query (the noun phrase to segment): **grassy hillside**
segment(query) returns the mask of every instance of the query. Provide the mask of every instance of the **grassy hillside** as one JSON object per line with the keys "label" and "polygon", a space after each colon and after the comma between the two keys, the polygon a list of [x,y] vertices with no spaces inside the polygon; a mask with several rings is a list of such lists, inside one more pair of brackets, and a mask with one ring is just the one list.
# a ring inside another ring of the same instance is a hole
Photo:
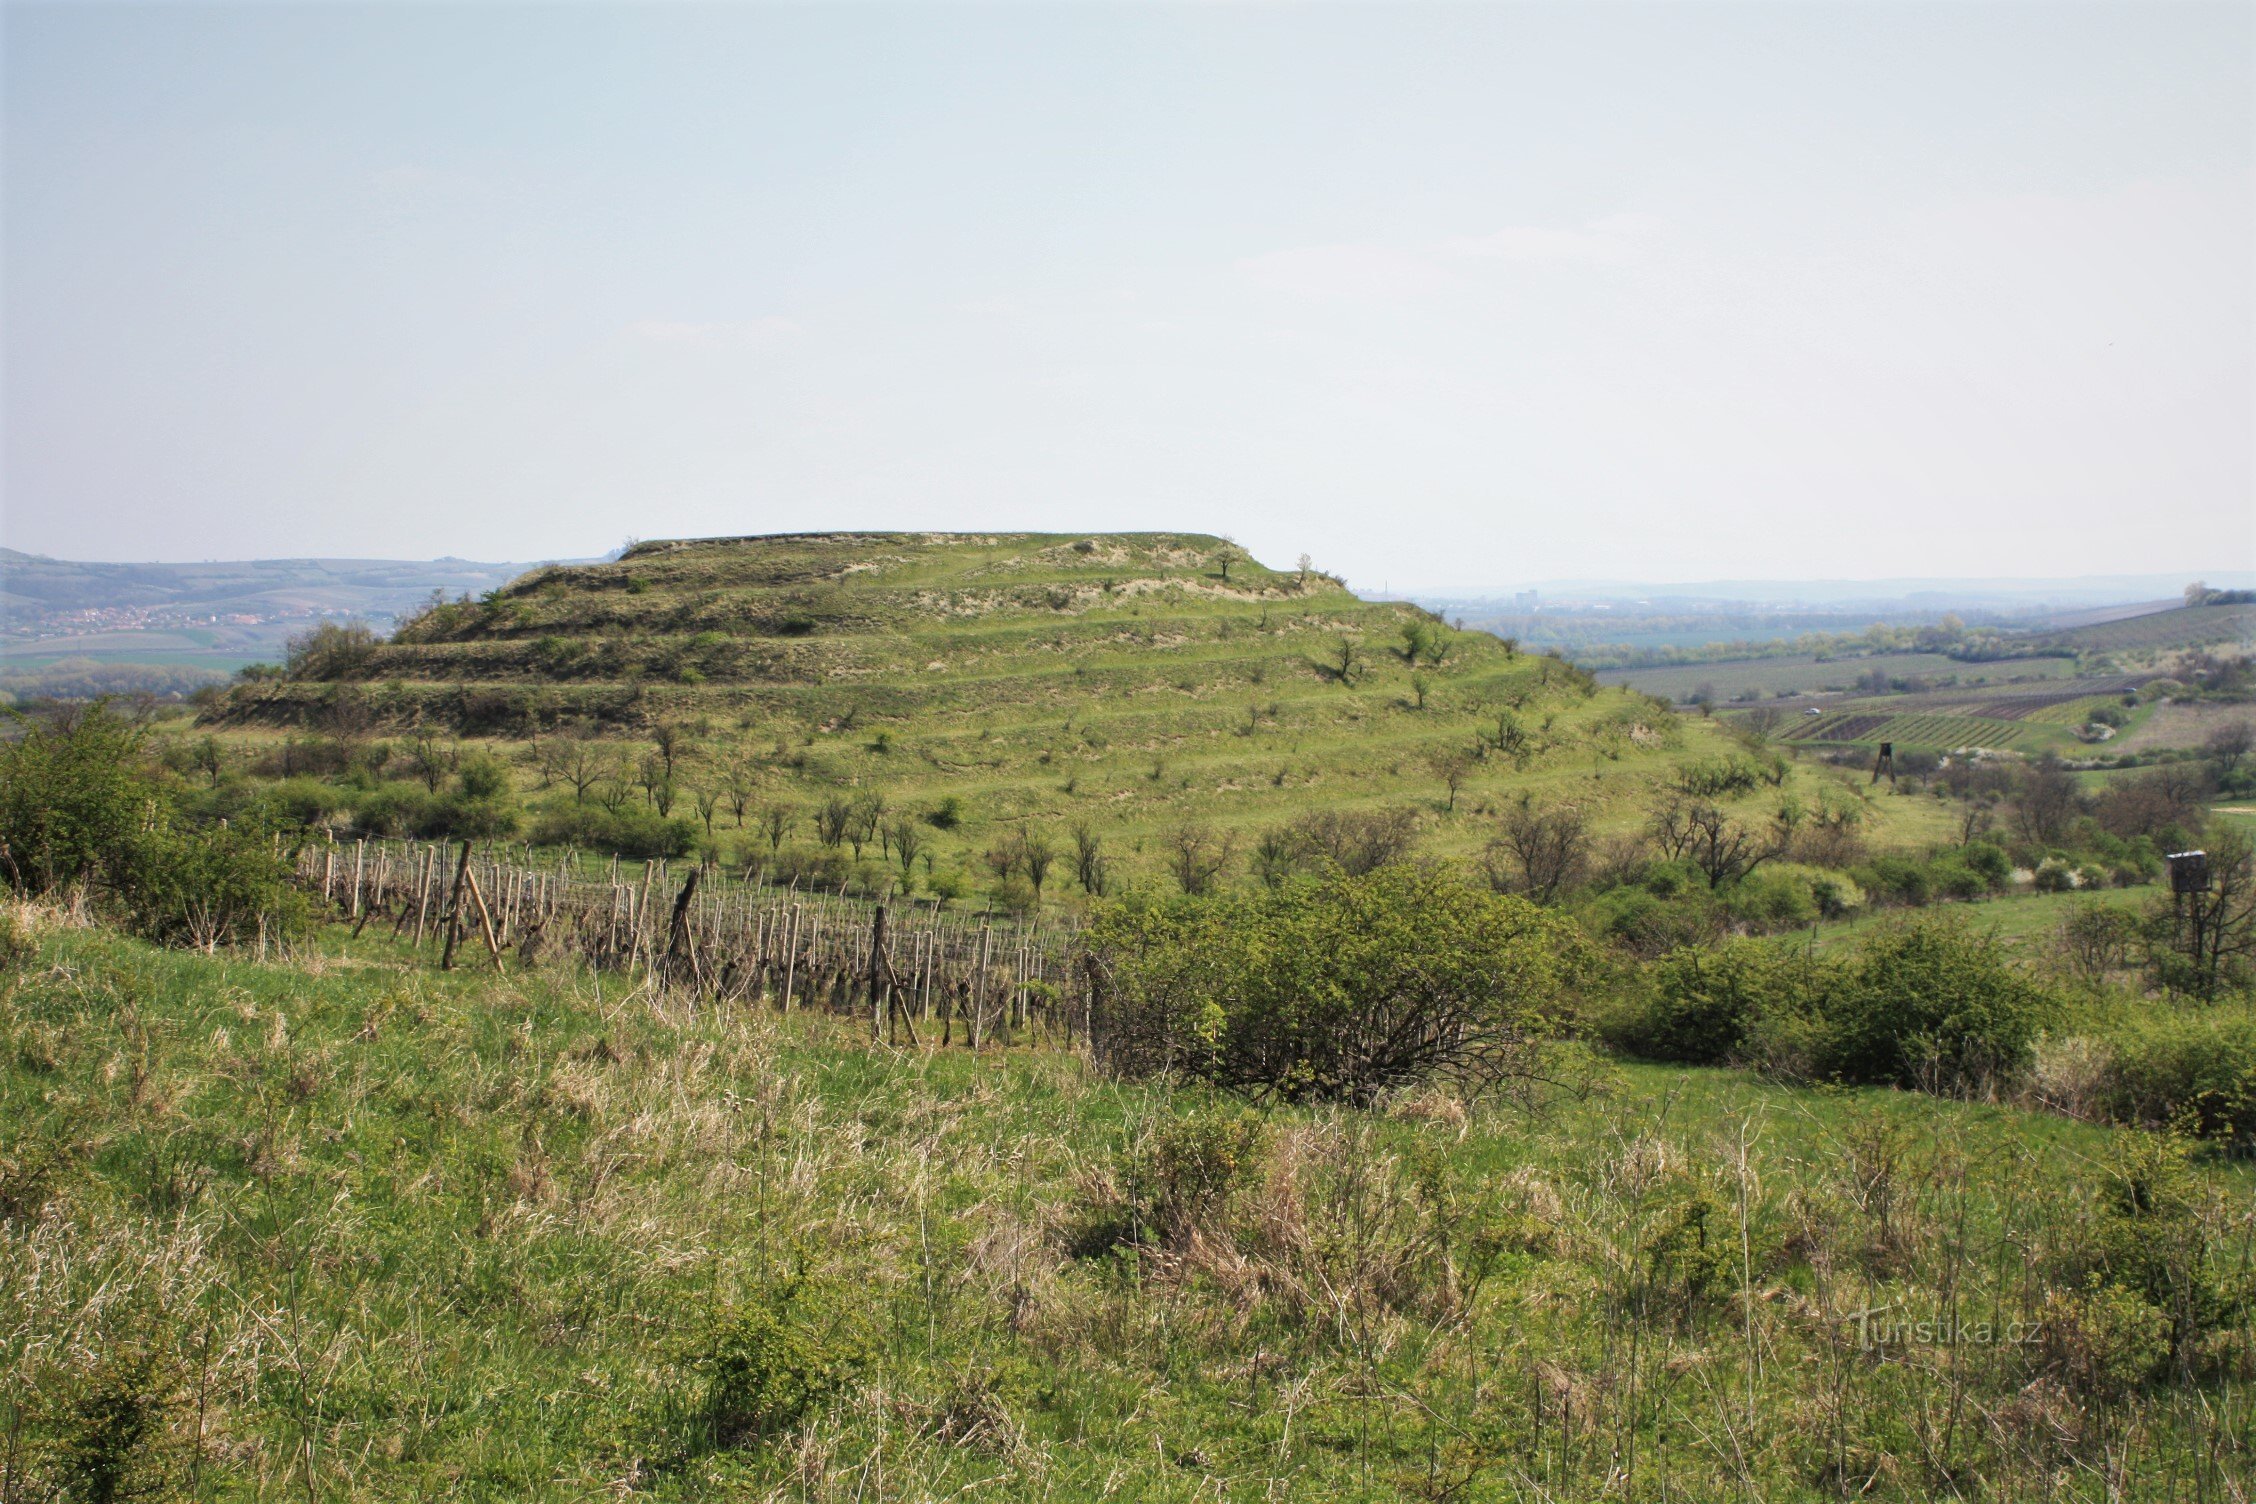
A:
{"label": "grassy hillside", "polygon": [[[2195,1378],[2124,1379],[2159,1339],[2086,1290],[2082,1270],[2112,1249],[2179,1257],[2198,1235],[2217,1279],[2246,1278],[2247,1169],[2214,1163],[2159,1176],[2146,1136],[1898,1092],[1782,1089],[1735,1072],[1559,1063],[1577,1092],[1474,1106],[1417,1096],[1383,1113],[1277,1109],[1256,1119],[1197,1093],[1094,1079],[1070,1053],[878,1050],[839,1019],[671,1005],[571,971],[436,974],[336,930],[291,966],[159,951],[92,931],[50,928],[0,960],[0,1472],[12,1497],[866,1499],[2230,1499],[2247,1476],[2252,1430],[2246,1331],[2202,1334]],[[2122,1212],[2127,1174],[2171,1189],[2151,1211]]]}
{"label": "grassy hillside", "polygon": [[[1007,821],[1099,829],[1131,869],[1156,867],[1166,834],[1190,821],[1250,832],[1322,808],[1413,806],[1438,850],[1479,846],[1506,797],[1581,805],[1605,828],[1635,825],[1678,763],[1730,750],[1725,732],[1481,633],[1453,631],[1412,605],[1364,602],[1323,573],[1267,569],[1216,538],[1194,535],[828,535],[645,544],[615,563],[539,570],[474,604],[441,607],[325,677],[237,688],[217,715],[240,728],[319,727],[345,703],[396,729],[423,719],[497,735],[593,733],[641,749],[656,725],[684,727],[693,750],[684,782],[709,786],[734,770],[800,812],[838,790],[880,793],[894,810],[929,813],[953,796],[965,812],[960,830],[939,838],[943,858],[964,859]],[[1878,801],[1871,824],[1882,840],[1923,836],[1932,811]],[[1482,750],[1454,804],[1435,759]],[[1789,781],[1812,799],[1825,772],[1798,768]],[[1520,739],[1509,753],[1494,746],[1503,729]]]}

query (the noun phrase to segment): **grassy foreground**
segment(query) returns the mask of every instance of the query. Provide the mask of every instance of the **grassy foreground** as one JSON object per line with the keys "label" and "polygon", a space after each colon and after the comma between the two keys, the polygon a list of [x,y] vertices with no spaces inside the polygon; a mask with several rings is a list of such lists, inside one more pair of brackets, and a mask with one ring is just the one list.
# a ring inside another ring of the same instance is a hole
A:
{"label": "grassy foreground", "polygon": [[2081,1279],[2097,1237],[2201,1238],[2218,1279],[2249,1277],[2253,1177],[2230,1164],[2188,1168],[2166,1224],[2110,1213],[2127,1172],[2168,1182],[2150,1140],[2039,1115],[1890,1092],[1784,1090],[1736,1073],[1562,1063],[1580,1088],[1531,1105],[1416,1097],[1381,1113],[1242,1110],[1200,1095],[1096,1080],[1065,1051],[917,1053],[871,1049],[843,1019],[684,1011],[578,972],[436,975],[334,937],[289,965],[167,952],[45,919],[0,978],[0,1490],[9,1498],[1265,1498],[1356,1499],[2245,1498],[2256,1441],[2248,1333],[2210,1332],[2171,1380],[2125,1382],[2122,1353],[2156,1334],[2118,1329]]}

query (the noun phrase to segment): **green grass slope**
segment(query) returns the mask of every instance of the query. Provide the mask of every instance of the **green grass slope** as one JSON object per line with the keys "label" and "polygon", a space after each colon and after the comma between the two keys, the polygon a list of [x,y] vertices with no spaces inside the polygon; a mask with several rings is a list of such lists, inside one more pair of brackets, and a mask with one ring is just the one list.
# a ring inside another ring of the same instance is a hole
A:
{"label": "green grass slope", "polygon": [[[896,810],[929,810],[951,795],[967,804],[975,844],[1000,820],[1092,825],[1132,867],[1156,867],[1165,833],[1188,821],[1257,829],[1323,807],[1411,804],[1426,812],[1433,847],[1471,849],[1486,839],[1504,797],[1582,805],[1605,827],[1635,824],[1679,761],[1730,750],[1720,728],[1680,719],[1638,693],[1603,689],[1559,660],[1521,654],[1487,634],[1451,631],[1414,605],[1362,601],[1326,574],[1267,569],[1216,537],[1180,534],[828,534],[643,544],[615,563],[538,570],[482,600],[434,610],[352,667],[347,680],[238,687],[220,714],[242,725],[313,724],[344,698],[397,725],[425,716],[497,735],[558,726],[635,740],[661,722],[689,727],[698,752],[689,780],[711,780],[742,758],[756,762],[764,798],[806,803],[839,790],[879,791]],[[1487,756],[1452,809],[1434,757],[1472,748],[1508,714],[1528,738],[1524,757]],[[1430,632],[1437,648],[1415,663],[1406,630]],[[1343,643],[1355,662],[1346,680],[1337,671]],[[1797,785],[1828,776],[1799,768]]]}
{"label": "green grass slope", "polygon": [[[0,964],[0,1464],[12,1498],[348,1499],[1912,1499],[2233,1499],[2256,1424],[2245,1382],[2074,1378],[2115,1351],[2078,1293],[2122,1134],[2019,1111],[1890,1092],[1784,1090],[1733,1072],[1598,1068],[1587,1095],[1526,1109],[1419,1098],[1384,1114],[1276,1110],[1180,1237],[1118,1243],[1121,1200],[1196,1181],[1204,1096],[1093,1078],[1070,1053],[873,1050],[838,1019],[651,1005],[574,972],[436,974],[335,934],[293,966],[158,951],[98,933],[60,929]],[[716,1423],[717,1398],[791,1409],[763,1435]],[[2206,1192],[2245,1212],[2247,1173],[2204,1168]],[[2228,1332],[2208,1364],[2240,1362]],[[2246,1269],[2239,1232],[2218,1256]]]}

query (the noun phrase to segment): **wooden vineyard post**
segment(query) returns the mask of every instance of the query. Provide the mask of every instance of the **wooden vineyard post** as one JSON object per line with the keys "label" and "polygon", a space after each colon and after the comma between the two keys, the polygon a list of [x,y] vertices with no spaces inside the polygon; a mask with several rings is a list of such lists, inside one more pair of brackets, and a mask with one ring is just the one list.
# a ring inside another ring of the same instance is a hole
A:
{"label": "wooden vineyard post", "polygon": [[881,904],[874,908],[867,973],[868,999],[871,1012],[871,1039],[874,1044],[883,1038],[886,1009],[885,980],[881,972],[885,953],[887,909]]}
{"label": "wooden vineyard post", "polygon": [[791,1011],[795,978],[800,921],[800,908],[795,904],[791,909],[789,926],[785,946],[782,1010],[787,1017]]}
{"label": "wooden vineyard post", "polygon": [[472,850],[471,843],[466,840],[463,844],[445,915],[445,937],[441,960],[441,970],[450,970],[460,928],[461,900],[468,874]]}
{"label": "wooden vineyard post", "polygon": [[470,869],[466,859],[463,869],[463,875],[467,882],[469,892],[480,918],[483,933],[497,971],[504,969],[501,950],[492,917],[475,875]]}
{"label": "wooden vineyard post", "polygon": [[975,1053],[982,1047],[986,1006],[986,992],[987,972],[992,933],[989,927],[983,923],[981,931],[971,990],[971,1014],[968,1023],[969,1044]]}
{"label": "wooden vineyard post", "polygon": [[680,964],[686,953],[693,981],[698,979],[698,970],[693,946],[690,942],[688,916],[703,868],[693,866],[673,906],[664,969],[670,975]]}

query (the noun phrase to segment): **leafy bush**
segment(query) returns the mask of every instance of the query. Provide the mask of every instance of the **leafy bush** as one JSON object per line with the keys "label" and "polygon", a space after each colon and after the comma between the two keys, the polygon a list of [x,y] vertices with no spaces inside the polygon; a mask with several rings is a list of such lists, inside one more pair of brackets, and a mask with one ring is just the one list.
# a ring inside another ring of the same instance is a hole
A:
{"label": "leafy bush", "polygon": [[2099,1089],[2103,1108],[2116,1120],[2158,1127],[2173,1126],[2196,1135],[2256,1146],[2256,1018],[2206,1009],[2138,1018],[2109,1038],[2109,1059],[2100,1074]]}
{"label": "leafy bush", "polygon": [[1728,917],[1722,905],[1704,885],[1667,887],[1667,880],[1681,875],[1675,866],[1661,866],[1647,883],[1614,887],[1591,896],[1578,911],[1584,928],[1637,956],[1651,958],[1680,947],[1710,942],[1723,933]]}
{"label": "leafy bush", "polygon": [[535,824],[534,838],[539,844],[572,846],[639,859],[671,859],[694,850],[697,834],[695,823],[684,817],[665,818],[645,808],[627,807],[615,812],[590,804],[572,804],[544,812]]}
{"label": "leafy bush", "polygon": [[0,871],[17,890],[32,894],[83,886],[100,906],[149,939],[208,947],[240,941],[260,932],[280,938],[304,923],[309,908],[291,884],[288,866],[256,821],[206,828],[184,820],[167,790],[143,763],[140,731],[98,706],[72,718],[33,727],[19,742],[0,748]]}
{"label": "leafy bush", "polygon": [[1129,902],[1101,913],[1086,938],[1098,989],[1091,1034],[1103,1065],[1130,1076],[1176,1072],[1261,1097],[1369,1102],[1383,1092],[1448,1073],[1478,1086],[1529,1071],[1537,1041],[1578,990],[1595,959],[1572,925],[1526,900],[1492,893],[1441,867],[1402,866],[1210,901]]}
{"label": "leafy bush", "polygon": [[1961,848],[1955,855],[1961,865],[1981,875],[1992,891],[2002,889],[2010,883],[2013,869],[2011,858],[2003,848],[1989,841],[1974,841]]}
{"label": "leafy bush", "polygon": [[1263,1120],[1248,1113],[1205,1110],[1165,1121],[1139,1148],[1127,1167],[1127,1189],[1136,1220],[1174,1248],[1184,1246],[1196,1232],[1215,1228],[1237,1195],[1253,1183],[1268,1136]]}
{"label": "leafy bush", "polygon": [[1713,948],[1685,947],[1670,953],[1652,968],[1650,988],[1607,1019],[1600,1030],[1612,1046],[1651,1059],[1713,1065],[1742,1058],[1752,1030],[1769,1018],[1806,1016],[1820,1011],[1837,981],[1838,968],[1801,947],[1749,940]]}
{"label": "leafy bush", "polygon": [[2029,1062],[2035,1038],[2051,1010],[2050,998],[2012,963],[1992,938],[1978,934],[1954,918],[1936,916],[1902,921],[1867,938],[1825,1012],[1826,1039],[1820,1068],[1845,1080],[1960,1090],[2018,1071]]}
{"label": "leafy bush", "polygon": [[2042,1306],[2037,1338],[2046,1370],[2073,1393],[2090,1400],[2116,1402],[2155,1375],[2169,1355],[2169,1323],[2166,1316],[2134,1292],[2094,1275],[2081,1289],[2049,1292]]}
{"label": "leafy bush", "polygon": [[1693,1174],[1681,1173],[1669,1177],[1653,1194],[1653,1221],[1641,1244],[1636,1293],[1641,1316],[1666,1312],[1680,1323],[1690,1323],[1717,1295],[1738,1284],[1742,1266],[1738,1223],[1727,1204],[1712,1187]]}
{"label": "leafy bush", "polygon": [[[2245,1338],[2249,1315],[2256,1310],[2256,1285],[2239,1247],[2241,1236],[2217,1189],[2194,1172],[2186,1140],[2166,1135],[2133,1133],[2120,1136],[2107,1157],[2090,1214],[2064,1252],[2059,1271],[2071,1286],[2093,1294],[2112,1291],[2071,1334],[2088,1353],[2069,1348],[2064,1354],[2071,1378],[2086,1376],[2118,1391],[2152,1375],[2166,1357],[2187,1378]],[[2060,1314],[2076,1321],[2086,1315],[2070,1297]]]}
{"label": "leafy bush", "polygon": [[330,680],[350,678],[365,669],[375,656],[378,639],[364,623],[322,622],[290,638],[286,644],[288,673],[291,678],[310,680]]}
{"label": "leafy bush", "polygon": [[142,770],[143,732],[98,706],[75,716],[31,725],[18,741],[0,744],[0,875],[19,892],[37,895],[98,880],[141,831],[156,792]]}
{"label": "leafy bush", "polygon": [[1933,894],[1933,878],[1924,863],[1904,857],[1878,857],[1857,872],[1858,881],[1870,892],[1888,901],[1909,906],[1923,906],[1931,901]]}
{"label": "leafy bush", "polygon": [[794,1279],[722,1313],[695,1364],[703,1378],[702,1417],[713,1445],[726,1446],[775,1437],[847,1387],[871,1356],[872,1344],[853,1303],[842,1293]]}
{"label": "leafy bush", "polygon": [[196,828],[162,824],[142,833],[129,849],[117,875],[117,900],[128,928],[162,944],[184,944],[206,949],[243,942],[262,934],[279,938],[299,931],[312,921],[312,901],[294,885],[289,864],[277,854],[265,833],[240,827]]}

